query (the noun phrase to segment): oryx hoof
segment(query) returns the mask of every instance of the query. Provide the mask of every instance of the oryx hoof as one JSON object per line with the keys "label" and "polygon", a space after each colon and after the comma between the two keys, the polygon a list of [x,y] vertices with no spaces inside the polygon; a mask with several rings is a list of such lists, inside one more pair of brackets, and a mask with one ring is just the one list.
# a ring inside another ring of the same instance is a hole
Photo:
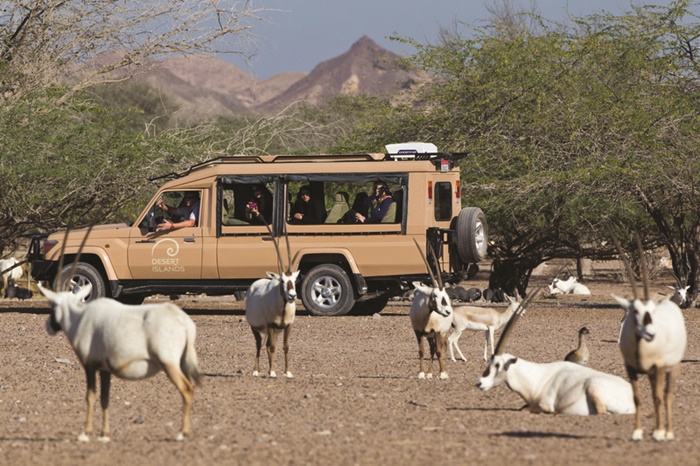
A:
{"label": "oryx hoof", "polygon": [[443,380],[448,379],[448,374],[445,372],[441,372],[439,376],[440,379]]}
{"label": "oryx hoof", "polygon": [[421,379],[425,379],[426,377],[425,373],[424,372],[420,372],[418,375],[418,378]]}
{"label": "oryx hoof", "polygon": [[635,441],[639,441],[643,440],[643,430],[641,429],[636,429],[633,431],[632,440]]}
{"label": "oryx hoof", "polygon": [[259,375],[259,371],[255,370],[257,371],[253,371],[252,375],[255,377],[258,377]]}
{"label": "oryx hoof", "polygon": [[433,377],[433,373],[431,372],[432,373],[428,373],[426,376],[427,379],[432,379]]}
{"label": "oryx hoof", "polygon": [[183,432],[179,432],[175,438],[176,443],[177,442],[181,442],[184,441],[185,436],[184,436]]}
{"label": "oryx hoof", "polygon": [[97,436],[97,441],[103,443],[109,443],[110,441],[110,437],[108,436],[99,436],[98,438]]}
{"label": "oryx hoof", "polygon": [[77,440],[80,442],[89,442],[89,436],[84,432],[83,432],[78,436]]}
{"label": "oryx hoof", "polygon": [[666,441],[666,433],[665,429],[659,429],[657,430],[655,429],[652,434],[652,438],[656,441],[659,442]]}
{"label": "oryx hoof", "polygon": [[274,371],[270,371],[269,374],[269,378],[276,378],[277,376],[276,372]]}
{"label": "oryx hoof", "polygon": [[286,378],[290,379],[294,377],[292,373],[288,371],[284,373]]}
{"label": "oryx hoof", "polygon": [[665,440],[668,441],[673,441],[675,440],[675,436],[673,432],[671,431],[667,431],[666,433]]}

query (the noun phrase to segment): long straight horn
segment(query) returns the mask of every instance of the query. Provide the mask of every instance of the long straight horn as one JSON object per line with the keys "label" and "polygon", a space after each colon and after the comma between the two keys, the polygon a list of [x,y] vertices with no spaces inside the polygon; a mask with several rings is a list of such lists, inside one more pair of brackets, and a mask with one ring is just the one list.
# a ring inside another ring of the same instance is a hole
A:
{"label": "long straight horn", "polygon": [[499,355],[503,354],[504,348],[512,329],[523,314],[531,302],[541,291],[542,287],[538,287],[531,295],[518,305],[518,307],[505,326],[502,332],[495,349],[494,354]]}
{"label": "long straight horn", "polygon": [[57,275],[57,278],[54,283],[54,291],[56,292],[61,291],[61,271],[63,267],[64,263],[65,252],[69,233],[71,225],[71,223],[69,223],[66,228],[63,240],[62,247],[59,259]]}
{"label": "long straight horn", "polygon": [[284,226],[284,233],[288,254],[288,266],[287,273],[291,274],[292,270],[291,266],[292,262],[292,258],[290,245],[288,236],[288,232],[286,228],[286,226]]}
{"label": "long straight horn", "polygon": [[638,250],[640,265],[642,284],[643,284],[644,300],[647,301],[649,300],[649,286],[648,273],[646,259],[640,235],[636,232],[636,241]]}
{"label": "long straight horn", "polygon": [[429,244],[429,249],[432,256],[434,260],[434,264],[436,268],[436,276],[438,284],[440,289],[444,289],[444,284],[442,280],[442,277],[440,265],[436,254],[433,248],[432,244]]}
{"label": "long straight horn", "polygon": [[90,225],[80,245],[72,266],[68,279],[71,280],[74,275],[77,268],[77,264],[79,263],[79,260],[85,245],[88,237],[93,229],[94,225]]}
{"label": "long straight horn", "polygon": [[273,242],[277,255],[280,276],[284,273],[284,267],[280,250],[279,246],[273,233],[270,226],[263,216],[263,222],[267,229],[271,239]]}
{"label": "long straight horn", "polygon": [[434,275],[426,257],[415,238],[413,240],[426,266],[426,268],[430,276],[432,281],[433,287],[438,287],[438,283]]}
{"label": "long straight horn", "polygon": [[638,299],[638,295],[637,290],[635,284],[635,280],[633,271],[631,266],[625,254],[619,241],[615,235],[614,235],[610,226],[606,225],[609,234],[625,266],[628,277],[629,282],[631,287],[634,299]]}

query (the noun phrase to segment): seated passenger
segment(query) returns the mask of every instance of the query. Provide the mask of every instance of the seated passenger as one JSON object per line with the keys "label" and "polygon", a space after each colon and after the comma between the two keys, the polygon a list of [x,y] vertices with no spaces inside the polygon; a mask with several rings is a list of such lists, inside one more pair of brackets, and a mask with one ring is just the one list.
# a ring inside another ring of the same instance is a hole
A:
{"label": "seated passenger", "polygon": [[326,213],[321,203],[316,199],[312,199],[309,186],[306,185],[301,187],[297,196],[297,199],[292,207],[290,223],[295,224],[316,224],[323,223],[326,218]]}
{"label": "seated passenger", "polygon": [[366,217],[359,213],[355,214],[357,220],[361,223],[381,223],[384,217],[388,212],[390,207],[394,202],[391,196],[391,192],[387,186],[381,185],[377,187],[377,204],[372,207],[368,217]]}
{"label": "seated passenger", "polygon": [[178,207],[167,206],[162,198],[158,199],[156,205],[172,216],[171,220],[165,220],[157,226],[157,231],[166,231],[197,226],[200,207],[199,196],[199,191],[186,191],[182,200]]}
{"label": "seated passenger", "polygon": [[263,225],[272,221],[272,194],[263,186],[258,184],[253,186],[252,191],[253,194],[252,199],[246,206],[246,218],[250,223]]}
{"label": "seated passenger", "polygon": [[349,203],[348,205],[349,197],[346,192],[337,192],[335,195],[335,202],[328,214],[325,223],[339,223],[343,217],[349,210]]}

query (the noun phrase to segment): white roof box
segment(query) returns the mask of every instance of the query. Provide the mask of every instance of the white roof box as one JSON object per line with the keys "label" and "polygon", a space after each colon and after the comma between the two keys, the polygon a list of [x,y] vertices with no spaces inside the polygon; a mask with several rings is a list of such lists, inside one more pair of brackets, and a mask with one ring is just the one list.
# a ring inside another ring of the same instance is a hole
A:
{"label": "white roof box", "polygon": [[434,154],[438,152],[436,147],[433,143],[415,142],[408,142],[404,143],[389,144],[385,146],[388,155],[412,155],[414,156],[420,154]]}

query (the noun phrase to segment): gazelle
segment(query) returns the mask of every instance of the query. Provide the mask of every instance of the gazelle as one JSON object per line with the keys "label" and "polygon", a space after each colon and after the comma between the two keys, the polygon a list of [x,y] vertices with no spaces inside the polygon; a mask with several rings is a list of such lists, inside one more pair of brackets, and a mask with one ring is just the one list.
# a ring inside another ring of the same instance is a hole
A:
{"label": "gazelle", "polygon": [[519,306],[520,300],[505,295],[507,299],[510,303],[506,311],[502,312],[491,308],[472,306],[460,306],[453,309],[453,320],[452,325],[454,329],[453,333],[448,337],[448,344],[452,361],[456,361],[454,354],[454,349],[456,349],[461,359],[467,361],[457,343],[464,330],[480,331],[484,331],[484,349],[483,360],[488,362],[488,344],[491,343],[491,353],[494,354],[494,333],[508,321]]}
{"label": "gazelle", "polygon": [[[188,315],[172,303],[129,306],[108,298],[102,298],[85,303],[92,290],[90,284],[71,291],[50,290],[38,284],[39,290],[49,301],[51,309],[46,328],[51,336],[63,330],[85,371],[87,380],[87,415],[83,432],[77,438],[81,441],[88,441],[93,429],[94,407],[96,399],[96,373],[99,372],[101,386],[102,426],[99,441],[109,441],[110,430],[109,419],[109,395],[111,375],[130,380],[140,380],[164,371],[183,396],[183,419],[181,429],[176,439],[181,440],[191,432],[191,412],[194,396],[194,385],[200,381],[200,371],[195,348],[196,326]],[[76,265],[85,243],[83,240],[68,279],[74,275]],[[62,270],[63,252],[59,261],[58,271]],[[67,228],[63,244],[65,249],[68,232]],[[55,283],[63,281],[60,276]]]}
{"label": "gazelle", "polygon": [[[626,267],[634,299],[630,301],[624,298],[613,295],[618,304],[626,311],[620,335],[619,344],[627,372],[633,388],[636,410],[635,425],[631,440],[639,441],[643,438],[641,401],[638,374],[647,374],[650,380],[653,396],[655,416],[655,426],[652,436],[655,441],[675,440],[672,424],[672,406],[675,383],[680,373],[680,364],[686,349],[687,335],[684,318],[679,306],[667,297],[657,300],[649,300],[647,272],[645,262],[640,260],[644,293],[642,300],[638,296],[631,267],[623,252],[619,241],[613,236],[615,244]],[[644,257],[641,241],[637,236],[637,246],[641,257]],[[662,418],[662,401],[665,406],[666,414],[665,428]]]}
{"label": "gazelle", "polygon": [[427,338],[430,349],[430,371],[427,378],[432,378],[433,372],[433,359],[437,356],[439,367],[439,379],[449,378],[444,368],[444,357],[445,337],[451,326],[453,317],[451,303],[443,284],[438,261],[434,252],[430,251],[436,266],[437,279],[431,268],[425,255],[414,238],[414,241],[430,275],[432,286],[425,286],[418,282],[414,282],[415,289],[414,298],[409,313],[412,326],[418,342],[420,367],[418,378],[422,380],[426,378],[423,366],[424,362],[423,339]]}
{"label": "gazelle", "polygon": [[504,352],[504,346],[514,326],[525,311],[530,301],[537,295],[536,291],[532,296],[523,302],[505,326],[493,355],[487,368],[477,383],[478,388],[485,391],[504,383],[523,398],[531,412],[556,413],[578,415],[586,415],[608,413],[633,413],[635,408],[630,384],[620,377],[598,371],[566,361],[561,361],[543,364],[528,361]]}
{"label": "gazelle", "polygon": [[294,377],[289,368],[289,340],[291,327],[295,319],[297,293],[295,284],[300,272],[291,270],[292,262],[288,236],[285,230],[285,238],[287,246],[289,265],[285,271],[278,243],[267,222],[267,228],[276,250],[279,267],[279,274],[267,272],[268,278],[259,279],[250,286],[246,295],[246,317],[254,336],[256,344],[256,353],[253,374],[256,378],[259,374],[259,363],[263,334],[266,334],[266,346],[269,364],[269,378],[275,378],[274,361],[277,334],[283,331],[284,371],[286,378]]}

